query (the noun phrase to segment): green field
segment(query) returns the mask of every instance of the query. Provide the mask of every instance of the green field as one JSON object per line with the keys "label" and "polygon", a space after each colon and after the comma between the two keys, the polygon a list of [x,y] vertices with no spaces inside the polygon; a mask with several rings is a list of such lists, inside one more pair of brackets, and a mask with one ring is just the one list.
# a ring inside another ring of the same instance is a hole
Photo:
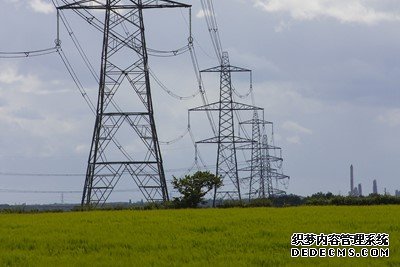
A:
{"label": "green field", "polygon": [[[325,207],[260,208],[177,210],[129,211],[110,211],[22,214],[0,214],[0,266],[189,266],[353,266],[400,266],[400,206],[380,206],[342,207],[331,206]],[[336,233],[346,232],[390,233],[390,258],[290,258],[290,238],[293,232]]]}

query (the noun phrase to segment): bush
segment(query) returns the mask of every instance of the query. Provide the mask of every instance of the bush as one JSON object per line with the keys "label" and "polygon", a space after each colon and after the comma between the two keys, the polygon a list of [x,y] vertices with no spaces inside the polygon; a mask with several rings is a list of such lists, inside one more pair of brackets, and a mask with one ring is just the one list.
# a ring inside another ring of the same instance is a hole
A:
{"label": "bush", "polygon": [[219,208],[233,208],[238,207],[242,208],[246,207],[246,205],[243,201],[237,200],[224,200],[226,201],[222,201],[222,203],[218,203],[218,200],[216,206]]}
{"label": "bush", "polygon": [[258,199],[253,199],[248,203],[248,207],[271,207],[272,205],[272,201],[270,199],[266,198],[260,198]]}

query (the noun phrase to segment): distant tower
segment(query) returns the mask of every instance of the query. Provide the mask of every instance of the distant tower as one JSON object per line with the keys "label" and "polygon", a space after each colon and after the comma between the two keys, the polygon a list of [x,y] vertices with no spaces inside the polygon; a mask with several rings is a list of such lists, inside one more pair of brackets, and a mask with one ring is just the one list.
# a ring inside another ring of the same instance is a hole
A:
{"label": "distant tower", "polygon": [[350,168],[350,190],[349,195],[351,196],[355,195],[354,188],[354,184],[353,169],[353,165],[351,165]]}
{"label": "distant tower", "polygon": [[358,185],[358,196],[362,196],[362,186],[360,182]]}
{"label": "distant tower", "polygon": [[352,196],[359,196],[358,188],[356,186],[353,190],[353,192]]}
{"label": "distant tower", "polygon": [[377,179],[373,180],[373,194],[378,194],[377,185],[377,181],[375,180]]}
{"label": "distant tower", "polygon": [[238,172],[238,165],[236,153],[237,144],[252,143],[253,140],[235,135],[234,112],[247,110],[248,111],[262,110],[262,108],[257,107],[235,102],[233,99],[233,90],[231,74],[235,72],[250,72],[250,70],[230,65],[229,56],[227,52],[222,53],[221,65],[201,71],[203,73],[208,72],[220,74],[220,101],[191,109],[188,111],[217,111],[219,115],[218,131],[216,136],[197,142],[199,144],[209,144],[214,143],[218,145],[217,156],[216,175],[221,177],[224,182],[224,186],[218,189],[214,187],[214,193],[213,206],[215,207],[216,203],[216,199],[235,199],[242,200],[241,193],[241,187]]}

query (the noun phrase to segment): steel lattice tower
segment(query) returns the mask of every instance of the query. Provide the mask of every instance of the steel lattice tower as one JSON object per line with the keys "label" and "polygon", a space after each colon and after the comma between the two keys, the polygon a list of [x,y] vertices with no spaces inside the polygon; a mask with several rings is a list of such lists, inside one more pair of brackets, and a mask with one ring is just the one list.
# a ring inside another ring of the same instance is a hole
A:
{"label": "steel lattice tower", "polygon": [[[261,147],[260,147],[262,155],[261,166],[262,164],[263,172],[262,182],[263,184],[262,186],[265,190],[265,186],[267,189],[267,193],[268,197],[270,197],[274,195],[273,177],[273,171],[271,165],[272,162],[283,160],[282,158],[274,157],[276,156],[271,156],[270,150],[275,148],[276,147],[271,147],[268,142],[268,137],[265,133],[262,137],[261,142]],[[263,195],[265,198],[265,192],[264,190]]]}
{"label": "steel lattice tower", "polygon": [[201,71],[203,73],[209,72],[214,73],[220,73],[220,100],[217,102],[191,109],[188,111],[218,111],[219,116],[218,135],[201,141],[195,142],[199,144],[214,143],[218,144],[217,155],[216,175],[222,177],[223,181],[230,181],[234,184],[234,189],[224,186],[220,189],[215,189],[213,204],[215,207],[216,199],[225,199],[225,198],[242,200],[238,170],[236,151],[237,144],[244,143],[251,143],[252,140],[240,137],[235,135],[234,111],[253,110],[260,110],[260,108],[241,103],[233,102],[232,91],[233,93],[231,74],[234,72],[250,72],[250,70],[230,65],[228,52],[222,52],[221,65]]}
{"label": "steel lattice tower", "polygon": [[[249,161],[249,166],[240,169],[240,171],[249,172],[250,176],[242,179],[244,180],[248,180],[249,189],[248,193],[248,197],[249,201],[255,198],[264,198],[270,193],[269,189],[268,182],[266,178],[268,168],[265,166],[268,162],[265,161],[265,156],[264,154],[266,151],[262,149],[263,145],[263,141],[262,138],[264,130],[265,124],[269,124],[272,123],[259,119],[259,113],[255,110],[253,113],[253,117],[251,120],[240,122],[240,125],[251,125],[252,129],[251,131],[252,137],[253,142],[250,144],[246,144],[238,148],[251,151],[251,158]],[[266,191],[266,183],[267,185],[267,194]]]}
{"label": "steel lattice tower", "polygon": [[[162,159],[156,128],[151,93],[143,13],[144,9],[190,7],[189,5],[167,0],[136,0],[70,1],[62,0],[63,5],[58,7],[58,10],[71,9],[96,29],[103,33],[103,39],[97,108],[95,123],[82,199],[82,205],[98,206],[104,205],[114,188],[121,178],[132,178],[134,182],[148,201],[165,201],[169,199]],[[141,147],[130,153],[126,148],[133,141],[137,141],[136,145]],[[121,106],[118,99],[123,100],[128,99],[128,104]],[[122,131],[129,133],[130,138],[126,138]],[[130,106],[130,102],[138,104]]]}
{"label": "steel lattice tower", "polygon": [[[257,111],[254,111],[252,120],[240,122],[241,125],[251,125],[252,129],[252,139],[254,141],[250,144],[245,144],[237,148],[251,151],[251,159],[247,162],[250,164],[239,171],[249,172],[251,176],[242,178],[242,181],[249,186],[249,200],[257,198],[263,198],[270,197],[284,193],[284,191],[278,189],[278,184],[280,180],[289,179],[289,177],[281,173],[280,170],[282,166],[283,159],[281,153],[281,148],[271,145],[268,139],[268,135],[265,128],[268,125],[273,127],[273,123],[265,120],[259,119],[259,115]],[[276,154],[277,150],[279,153],[278,157]]]}
{"label": "steel lattice tower", "polygon": [[[263,180],[267,188],[267,192],[269,197],[285,194],[287,193],[283,190],[279,189],[279,184],[281,181],[290,179],[290,177],[282,173],[282,165],[283,161],[282,154],[282,148],[271,145],[268,139],[268,135],[264,134],[262,137],[262,144],[261,148],[262,152],[263,164],[265,178]],[[279,155],[277,155],[277,151],[279,151]],[[275,182],[275,185],[272,184]]]}

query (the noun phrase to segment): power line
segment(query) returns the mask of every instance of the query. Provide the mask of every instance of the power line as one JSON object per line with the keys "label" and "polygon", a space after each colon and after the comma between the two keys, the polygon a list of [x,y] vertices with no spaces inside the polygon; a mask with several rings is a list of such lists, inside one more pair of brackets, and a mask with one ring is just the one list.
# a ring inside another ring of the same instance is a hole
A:
{"label": "power line", "polygon": [[0,58],[9,59],[27,58],[34,57],[42,56],[51,54],[56,53],[58,52],[59,46],[58,44],[54,47],[38,50],[27,51],[13,52],[3,52],[5,51],[0,52]]}
{"label": "power line", "polygon": [[148,48],[148,53],[150,56],[159,57],[173,57],[181,55],[189,51],[189,49],[187,45],[184,46],[175,50],[158,50],[150,48]]}
{"label": "power line", "polygon": [[[12,189],[0,188],[0,193],[21,193],[40,194],[82,194],[82,191],[76,190],[28,190]],[[122,193],[127,192],[140,192],[140,190],[136,189],[125,189],[123,190],[114,190],[114,192],[118,192]]]}
{"label": "power line", "polygon": [[199,96],[200,91],[198,91],[188,96],[181,96],[173,92],[164,85],[161,81],[156,75],[153,70],[149,68],[149,74],[160,87],[162,89],[170,96],[179,100],[189,100],[195,98],[198,94]]}
{"label": "power line", "polygon": [[201,0],[202,7],[204,16],[207,24],[208,29],[211,39],[214,50],[219,61],[221,61],[222,57],[222,51],[223,51],[222,47],[217,23],[216,18],[213,2],[210,0]]}
{"label": "power line", "polygon": [[63,173],[31,173],[5,172],[0,172],[0,176],[21,176],[40,177],[81,177],[85,175],[83,174]]}

